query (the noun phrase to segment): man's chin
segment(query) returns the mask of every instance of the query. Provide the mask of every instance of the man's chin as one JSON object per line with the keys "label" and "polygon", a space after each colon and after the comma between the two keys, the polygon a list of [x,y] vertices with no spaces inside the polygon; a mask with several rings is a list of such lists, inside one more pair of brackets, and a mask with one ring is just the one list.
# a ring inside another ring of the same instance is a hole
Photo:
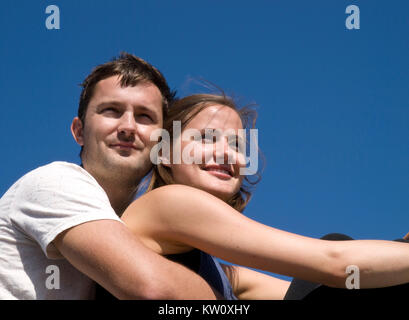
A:
{"label": "man's chin", "polygon": [[136,180],[137,179],[142,179],[150,170],[152,166],[150,162],[142,165],[133,159],[130,161],[117,161],[111,168],[112,171],[116,172],[116,174],[121,174],[122,176],[126,175],[127,176],[134,176]]}

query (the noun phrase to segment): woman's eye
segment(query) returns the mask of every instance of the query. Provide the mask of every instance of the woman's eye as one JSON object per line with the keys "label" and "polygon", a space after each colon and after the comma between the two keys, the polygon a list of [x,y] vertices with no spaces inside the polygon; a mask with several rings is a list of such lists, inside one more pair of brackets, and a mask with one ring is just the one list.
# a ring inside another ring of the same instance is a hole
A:
{"label": "woman's eye", "polygon": [[217,142],[216,141],[216,137],[214,136],[202,135],[202,142],[208,144]]}
{"label": "woman's eye", "polygon": [[229,141],[229,146],[235,150],[238,150],[239,148],[238,141],[236,140],[232,141]]}
{"label": "woman's eye", "polygon": [[229,146],[234,150],[239,153],[244,153],[245,151],[246,146],[245,143],[242,139],[238,138],[234,139],[230,142],[229,140]]}

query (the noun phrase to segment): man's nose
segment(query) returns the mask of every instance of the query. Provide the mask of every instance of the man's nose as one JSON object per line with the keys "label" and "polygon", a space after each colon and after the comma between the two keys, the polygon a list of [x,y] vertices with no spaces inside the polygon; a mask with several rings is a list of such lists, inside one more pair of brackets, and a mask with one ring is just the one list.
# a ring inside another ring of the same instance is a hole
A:
{"label": "man's nose", "polygon": [[133,113],[127,112],[126,112],[121,116],[120,121],[118,127],[118,133],[122,135],[124,135],[128,137],[133,135],[137,132],[137,127],[135,119]]}

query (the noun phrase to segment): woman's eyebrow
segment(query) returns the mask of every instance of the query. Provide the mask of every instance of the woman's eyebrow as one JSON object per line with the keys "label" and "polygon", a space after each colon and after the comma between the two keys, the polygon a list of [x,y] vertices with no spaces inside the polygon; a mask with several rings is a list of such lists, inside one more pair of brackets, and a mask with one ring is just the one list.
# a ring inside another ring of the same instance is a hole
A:
{"label": "woman's eyebrow", "polygon": [[199,133],[205,134],[209,134],[213,135],[216,132],[217,133],[221,132],[221,129],[214,128],[210,128],[206,127],[208,128],[203,128],[199,130],[201,132]]}
{"label": "woman's eyebrow", "polygon": [[[209,133],[212,134],[215,132],[219,132],[224,133],[221,129],[213,128],[201,128],[203,129],[199,130],[201,134],[205,133]],[[245,141],[241,135],[233,134],[228,134],[226,135],[228,139],[234,139],[240,141],[240,142]],[[227,131],[230,129],[226,130]]]}

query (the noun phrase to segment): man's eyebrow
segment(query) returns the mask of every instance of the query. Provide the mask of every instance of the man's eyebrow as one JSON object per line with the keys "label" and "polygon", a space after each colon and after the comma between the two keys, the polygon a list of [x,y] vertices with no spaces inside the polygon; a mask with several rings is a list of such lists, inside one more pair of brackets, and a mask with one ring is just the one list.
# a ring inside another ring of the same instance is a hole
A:
{"label": "man's eyebrow", "polygon": [[[100,103],[95,107],[98,109],[100,109],[108,106],[125,107],[125,104],[119,101],[113,100],[109,101],[105,101]],[[153,110],[143,105],[137,105],[136,108],[144,112],[149,112],[153,113]]]}
{"label": "man's eyebrow", "polygon": [[111,106],[123,107],[124,106],[121,102],[113,100],[111,101],[105,101],[100,103],[95,107],[98,109],[100,109],[104,107]]}
{"label": "man's eyebrow", "polygon": [[146,112],[155,113],[153,109],[152,111],[152,109],[147,107],[143,105],[137,105],[136,107],[140,110]]}

